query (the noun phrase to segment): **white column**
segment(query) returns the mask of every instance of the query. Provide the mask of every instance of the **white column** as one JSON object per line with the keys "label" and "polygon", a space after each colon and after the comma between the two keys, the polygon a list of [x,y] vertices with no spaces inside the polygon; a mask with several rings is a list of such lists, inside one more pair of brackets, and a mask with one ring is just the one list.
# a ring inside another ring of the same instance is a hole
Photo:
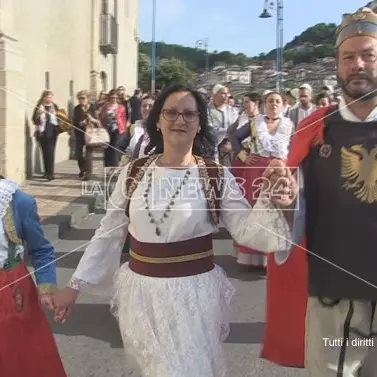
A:
{"label": "white column", "polygon": [[99,50],[100,21],[101,5],[101,0],[91,0],[91,46],[90,73],[90,88],[91,96],[93,100],[97,98],[101,87],[100,80],[100,73]]}

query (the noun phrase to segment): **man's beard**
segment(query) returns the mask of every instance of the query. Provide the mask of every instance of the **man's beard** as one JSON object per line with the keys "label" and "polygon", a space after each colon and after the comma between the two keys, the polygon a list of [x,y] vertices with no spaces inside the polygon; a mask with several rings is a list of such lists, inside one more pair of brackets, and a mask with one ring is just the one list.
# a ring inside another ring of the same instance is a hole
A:
{"label": "man's beard", "polygon": [[[359,72],[359,73],[351,75],[344,79],[337,75],[337,79],[340,86],[344,94],[351,98],[355,100],[366,101],[375,98],[377,95],[377,78],[370,73],[366,72]],[[365,88],[357,90],[352,91],[348,89],[348,84],[353,80],[366,80],[368,83]]]}

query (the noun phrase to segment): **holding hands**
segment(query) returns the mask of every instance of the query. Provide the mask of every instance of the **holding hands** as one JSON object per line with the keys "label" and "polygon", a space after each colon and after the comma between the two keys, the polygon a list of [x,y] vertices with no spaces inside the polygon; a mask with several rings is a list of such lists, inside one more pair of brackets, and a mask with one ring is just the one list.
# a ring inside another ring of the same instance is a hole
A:
{"label": "holding hands", "polygon": [[265,187],[263,191],[264,193],[268,193],[270,199],[274,204],[279,206],[283,208],[286,208],[292,205],[296,198],[298,193],[298,186],[297,182],[290,169],[287,167],[285,162],[281,160],[276,159],[271,161],[264,173],[263,176],[266,180]]}
{"label": "holding hands", "polygon": [[53,293],[45,293],[39,294],[39,300],[41,305],[45,308],[53,312],[54,312],[54,318],[55,322],[65,323],[72,311],[77,299],[79,292],[72,288],[67,287]]}

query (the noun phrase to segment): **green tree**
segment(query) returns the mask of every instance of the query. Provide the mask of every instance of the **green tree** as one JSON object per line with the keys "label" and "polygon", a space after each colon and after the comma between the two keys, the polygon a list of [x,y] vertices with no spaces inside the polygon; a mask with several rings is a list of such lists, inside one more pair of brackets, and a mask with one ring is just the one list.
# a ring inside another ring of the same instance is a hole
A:
{"label": "green tree", "polygon": [[163,89],[172,85],[186,85],[191,83],[194,77],[193,72],[189,69],[184,61],[174,58],[169,59],[160,59],[158,62],[156,72],[156,88]]}
{"label": "green tree", "polygon": [[139,52],[138,59],[138,87],[142,89],[143,93],[149,90],[150,89],[151,75],[151,63],[150,59],[146,54],[140,53]]}
{"label": "green tree", "polygon": [[[285,61],[289,61],[295,64],[301,62],[310,62],[323,57],[334,56],[334,42],[337,25],[321,23],[308,28],[284,46],[284,55]],[[173,44],[167,44],[163,42],[156,42],[156,54],[158,59],[176,59],[185,62],[186,68],[196,73],[200,73],[204,72],[206,63],[206,52],[201,48],[195,48],[193,41],[193,47],[184,46]],[[235,54],[229,51],[217,51],[209,52],[208,60],[210,69],[219,64],[228,66],[237,65],[243,67],[256,62],[260,63],[267,60],[274,60],[276,56],[276,49],[274,49],[255,57],[248,57],[243,54]],[[139,42],[139,52],[149,57],[151,56],[152,46],[150,42]]]}

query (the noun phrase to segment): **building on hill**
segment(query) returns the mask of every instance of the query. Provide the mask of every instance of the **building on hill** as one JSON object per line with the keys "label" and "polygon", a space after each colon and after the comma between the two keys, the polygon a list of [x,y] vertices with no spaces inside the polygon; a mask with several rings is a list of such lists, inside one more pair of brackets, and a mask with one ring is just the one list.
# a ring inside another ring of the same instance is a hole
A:
{"label": "building on hill", "polygon": [[[266,61],[260,66],[247,67],[236,71],[233,69],[223,66],[211,71],[209,86],[210,88],[219,83],[226,85],[234,96],[239,96],[248,91],[256,91],[261,93],[267,89],[274,90],[276,85],[276,71],[273,62]],[[331,57],[327,57],[310,63],[301,63],[294,66],[285,63],[283,75],[283,84],[285,88],[291,88],[298,87],[304,83],[308,83],[312,86],[314,91],[319,92],[324,85],[331,85],[335,87],[337,85],[336,76],[335,58]],[[197,76],[196,86],[199,88],[206,85],[206,76],[203,74]]]}
{"label": "building on hill", "polygon": [[[35,104],[44,89],[50,89],[55,93],[55,102],[69,113],[75,104],[77,91],[84,89],[90,90],[94,98],[101,90],[109,90],[117,86],[124,85],[130,95],[137,86],[137,67],[138,45],[137,30],[138,0],[87,0],[74,2],[70,0],[0,0],[0,63],[1,67],[0,76],[2,91],[0,99],[0,139],[1,147],[0,172],[18,182],[22,182],[25,177],[39,171],[41,161],[40,154],[33,137],[34,127],[31,121],[31,117]],[[60,134],[56,151],[56,163],[70,157],[68,134]]]}

